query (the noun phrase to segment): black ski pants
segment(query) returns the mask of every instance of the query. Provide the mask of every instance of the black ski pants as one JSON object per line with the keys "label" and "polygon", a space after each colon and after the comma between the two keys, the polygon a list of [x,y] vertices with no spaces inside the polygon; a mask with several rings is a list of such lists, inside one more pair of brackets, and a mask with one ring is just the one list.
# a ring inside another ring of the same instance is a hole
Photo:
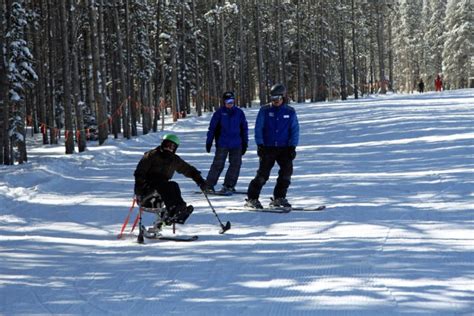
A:
{"label": "black ski pants", "polygon": [[184,209],[186,206],[186,204],[182,197],[180,188],[177,182],[171,181],[166,181],[168,182],[163,182],[156,186],[156,191],[160,194],[165,205],[169,212],[170,211]]}
{"label": "black ski pants", "polygon": [[273,193],[274,198],[286,198],[287,191],[290,184],[293,171],[293,160],[290,155],[287,147],[265,147],[259,161],[259,168],[257,171],[256,177],[250,182],[248,189],[248,199],[258,199],[261,191],[263,187],[268,180],[272,169],[276,162],[280,167],[276,184]]}
{"label": "black ski pants", "polygon": [[240,147],[231,149],[217,146],[213,162],[210,169],[206,180],[209,185],[213,187],[215,186],[224,168],[227,157],[229,157],[229,166],[227,171],[225,177],[223,185],[227,187],[235,187],[239,177],[242,161],[242,151]]}

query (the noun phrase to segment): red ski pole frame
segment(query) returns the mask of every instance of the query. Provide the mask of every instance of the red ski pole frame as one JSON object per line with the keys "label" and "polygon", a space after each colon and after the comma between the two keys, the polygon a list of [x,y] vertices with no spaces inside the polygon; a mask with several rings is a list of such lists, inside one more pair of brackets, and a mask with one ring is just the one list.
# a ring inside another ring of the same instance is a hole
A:
{"label": "red ski pole frame", "polygon": [[117,235],[117,239],[121,239],[123,235],[123,233],[129,221],[129,220],[134,208],[135,208],[136,199],[134,196],[133,200],[132,205],[129,210],[129,212],[123,224],[120,232],[118,236]]}

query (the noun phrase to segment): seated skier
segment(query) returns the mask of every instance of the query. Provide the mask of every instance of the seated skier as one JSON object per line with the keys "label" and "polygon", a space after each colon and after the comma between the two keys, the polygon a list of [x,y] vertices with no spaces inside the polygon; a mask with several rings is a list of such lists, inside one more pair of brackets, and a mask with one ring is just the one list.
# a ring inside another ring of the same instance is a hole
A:
{"label": "seated skier", "polygon": [[167,225],[174,223],[184,224],[186,220],[193,211],[193,205],[187,206],[181,195],[181,191],[177,182],[170,181],[176,171],[193,180],[199,185],[202,190],[208,190],[208,185],[197,169],[186,162],[175,153],[180,143],[179,138],[173,134],[166,134],[163,138],[161,145],[152,150],[146,152],[138,164],[134,173],[135,179],[135,185],[134,189],[138,204],[144,207],[148,207],[148,199],[156,191],[166,206],[167,214],[165,221]]}

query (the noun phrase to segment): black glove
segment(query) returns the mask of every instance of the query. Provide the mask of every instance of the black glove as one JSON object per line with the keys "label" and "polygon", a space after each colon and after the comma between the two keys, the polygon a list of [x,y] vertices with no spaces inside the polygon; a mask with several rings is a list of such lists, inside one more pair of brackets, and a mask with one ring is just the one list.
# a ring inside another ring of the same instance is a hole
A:
{"label": "black glove", "polygon": [[294,160],[296,156],[296,147],[294,146],[289,146],[288,149],[288,154],[291,160]]}
{"label": "black glove", "polygon": [[206,149],[207,153],[210,153],[212,145],[212,143],[206,143]]}
{"label": "black glove", "polygon": [[246,152],[248,147],[248,143],[242,143],[242,148],[241,152],[242,156],[245,155]]}
{"label": "black glove", "polygon": [[211,186],[207,183],[208,182],[204,180],[199,186],[201,190],[205,192],[210,191],[214,191],[212,187],[213,186]]}
{"label": "black glove", "polygon": [[265,147],[262,145],[258,145],[257,150],[257,154],[261,159],[264,156],[265,152]]}

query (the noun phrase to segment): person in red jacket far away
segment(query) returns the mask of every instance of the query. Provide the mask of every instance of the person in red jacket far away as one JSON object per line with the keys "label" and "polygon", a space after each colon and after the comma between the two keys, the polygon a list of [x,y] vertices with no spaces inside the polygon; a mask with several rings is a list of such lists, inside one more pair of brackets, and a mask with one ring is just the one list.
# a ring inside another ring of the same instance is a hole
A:
{"label": "person in red jacket far away", "polygon": [[442,91],[442,80],[439,74],[438,74],[436,79],[435,80],[435,90],[438,91]]}

